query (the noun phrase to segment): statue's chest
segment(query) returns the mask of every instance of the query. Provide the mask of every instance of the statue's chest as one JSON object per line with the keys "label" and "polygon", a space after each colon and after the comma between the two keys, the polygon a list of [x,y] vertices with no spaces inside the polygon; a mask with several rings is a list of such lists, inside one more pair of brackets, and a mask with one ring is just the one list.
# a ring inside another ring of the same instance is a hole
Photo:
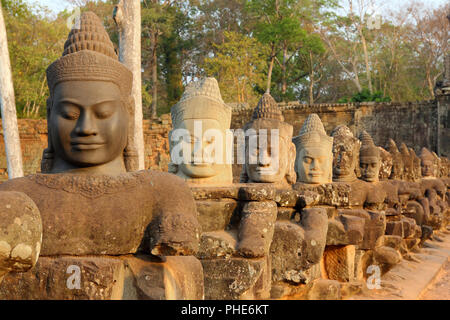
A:
{"label": "statue's chest", "polygon": [[32,178],[36,186],[28,192],[30,197],[34,200],[40,211],[43,223],[43,241],[42,254],[46,255],[65,254],[75,254],[79,255],[90,254],[124,254],[136,252],[144,236],[145,230],[153,218],[154,206],[150,195],[145,193],[145,185],[138,179],[122,181],[115,181],[109,180],[97,181],[90,179],[74,179],[70,176],[59,179],[55,179],[49,175],[37,175]]}

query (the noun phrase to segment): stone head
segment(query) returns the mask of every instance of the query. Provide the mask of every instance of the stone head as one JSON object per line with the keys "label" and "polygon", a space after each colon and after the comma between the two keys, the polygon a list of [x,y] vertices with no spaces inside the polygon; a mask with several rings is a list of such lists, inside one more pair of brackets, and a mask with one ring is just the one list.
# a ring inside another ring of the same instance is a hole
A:
{"label": "stone head", "polygon": [[[247,136],[245,145],[246,149],[245,151],[246,157],[241,176],[241,183],[262,183],[285,184],[292,184],[296,182],[296,175],[294,165],[296,153],[295,146],[292,141],[293,131],[293,127],[284,122],[284,118],[276,102],[269,93],[265,93],[258,103],[253,113],[251,121],[245,125],[244,130]],[[257,145],[249,142],[252,139],[259,142]],[[266,143],[261,144],[261,140],[267,140]],[[272,139],[277,139],[277,141],[272,141]]]}
{"label": "stone head", "polygon": [[191,183],[232,183],[232,175],[231,164],[227,162],[227,132],[230,127],[231,119],[231,108],[223,102],[216,78],[205,78],[188,85],[180,101],[172,107],[171,112],[173,128],[169,135],[171,154],[171,162],[168,170]]}
{"label": "stone head", "polygon": [[412,172],[412,176],[414,181],[415,181],[421,178],[421,163],[420,159],[416,154],[414,150],[415,149],[409,148],[409,153],[412,159],[412,167],[413,165]]}
{"label": "stone head", "polygon": [[404,168],[403,178],[409,181],[413,180],[413,159],[410,154],[409,150],[405,143],[400,144],[400,152],[402,157]]}
{"label": "stone head", "polygon": [[404,169],[403,159],[401,153],[400,153],[394,140],[393,139],[389,139],[388,146],[388,150],[392,156],[393,160],[392,172],[391,173],[390,179],[396,180],[400,180],[403,179]]}
{"label": "stone head", "polygon": [[374,143],[370,135],[365,131],[363,131],[360,136],[361,143],[360,156],[360,161],[361,177],[364,181],[371,182],[375,182],[379,181],[379,172],[381,164],[380,157],[380,151],[378,147]]}
{"label": "stone head", "polygon": [[388,180],[391,174],[392,170],[393,162],[393,158],[391,154],[383,148],[379,146],[380,154],[380,158],[381,162],[379,174],[379,180]]}
{"label": "stone head", "polygon": [[99,18],[91,12],[81,14],[79,29],[72,29],[64,46],[64,52],[61,58],[52,63],[47,70],[47,77],[50,94],[47,104],[47,113],[49,145],[44,152],[42,164],[42,172],[56,173],[61,172],[115,174],[136,170],[137,157],[132,136],[133,124],[134,103],[131,96],[132,72],[119,62],[113,46]]}
{"label": "stone head", "polygon": [[295,169],[297,173],[297,181],[300,182],[312,184],[317,184],[332,183],[332,168],[333,156],[332,152],[333,138],[328,136],[318,115],[316,114],[310,114],[300,130],[299,135],[293,138],[293,141],[296,147],[296,154]]}
{"label": "stone head", "polygon": [[356,167],[358,163],[360,145],[360,141],[355,137],[348,127],[344,125],[340,125],[334,129],[331,135],[333,138],[333,181],[342,182],[351,182],[356,180]]}
{"label": "stone head", "polygon": [[435,159],[433,155],[428,149],[424,147],[421,151],[420,157],[421,161],[421,165],[422,173],[423,178],[435,178]]}
{"label": "stone head", "polygon": [[434,158],[434,176],[436,177],[440,177],[440,172],[441,160],[437,154],[433,151],[432,154]]}

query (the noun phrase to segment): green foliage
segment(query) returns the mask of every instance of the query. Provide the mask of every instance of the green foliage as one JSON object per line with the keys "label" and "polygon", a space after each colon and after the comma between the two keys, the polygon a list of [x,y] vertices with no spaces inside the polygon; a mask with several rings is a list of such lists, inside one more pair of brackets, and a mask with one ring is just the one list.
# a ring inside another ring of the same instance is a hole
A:
{"label": "green foliage", "polygon": [[216,52],[214,57],[205,59],[205,63],[203,67],[207,75],[216,77],[219,83],[223,99],[227,102],[248,103],[252,105],[256,104],[259,98],[257,91],[264,84],[265,53],[267,49],[255,39],[249,37],[235,32],[224,32],[225,40],[222,44],[215,44]]}
{"label": "green foliage", "polygon": [[64,41],[68,31],[64,23],[59,19],[54,20],[32,13],[36,11],[47,12],[45,8],[36,5],[32,7],[22,0],[2,0],[3,11],[7,32],[9,49],[15,93],[16,106],[18,113],[18,117],[29,117],[33,118],[45,116],[46,108],[45,108],[48,91],[45,72],[48,65],[59,57],[63,50]]}
{"label": "green foliage", "polygon": [[377,91],[372,94],[370,93],[369,89],[365,88],[363,90],[354,94],[350,99],[345,97],[338,100],[338,103],[342,103],[355,102],[355,103],[362,102],[391,102],[391,98],[388,96],[384,96],[382,92],[381,91]]}
{"label": "green foliage", "polygon": [[[270,67],[272,65],[270,90],[276,101],[320,102],[413,101],[433,98],[433,85],[443,71],[443,56],[448,50],[448,24],[445,14],[450,8],[447,4],[432,11],[425,7],[401,8],[398,16],[384,16],[380,29],[371,30],[364,24],[358,26],[359,14],[350,15],[344,6],[337,10],[341,0],[142,0],[142,95],[144,116],[149,116],[152,101],[157,101],[157,114],[167,113],[180,98],[187,83],[202,76],[213,76],[217,78],[224,98],[227,102],[239,102],[254,105],[267,88]],[[45,71],[49,64],[60,57],[67,34],[66,19],[72,12],[60,12],[55,19],[47,9],[27,0],[1,0],[6,25],[18,114],[19,117],[45,117],[45,103],[48,96]],[[101,19],[113,43],[118,47],[118,30],[112,18],[112,11],[117,0],[76,0],[82,6],[81,11],[94,11]],[[413,19],[401,20],[410,12],[414,13]],[[365,54],[362,45],[362,35],[367,45]],[[156,81],[152,78],[155,65],[157,69]],[[369,92],[369,75],[373,94]],[[156,88],[157,96],[153,96]]]}

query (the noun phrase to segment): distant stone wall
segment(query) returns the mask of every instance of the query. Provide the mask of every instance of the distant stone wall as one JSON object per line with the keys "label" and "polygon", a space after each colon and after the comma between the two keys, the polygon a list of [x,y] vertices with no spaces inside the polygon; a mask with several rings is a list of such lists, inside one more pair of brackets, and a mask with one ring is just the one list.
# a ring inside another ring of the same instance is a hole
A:
{"label": "distant stone wall", "polygon": [[[390,138],[394,139],[397,144],[404,142],[418,153],[423,146],[437,152],[439,141],[441,154],[450,155],[450,148],[448,140],[449,134],[449,119],[448,114],[449,104],[447,99],[447,103],[441,101],[439,110],[437,101],[426,101],[411,103],[377,103],[343,104],[325,104],[305,105],[294,102],[280,105],[286,121],[294,126],[294,136],[298,133],[307,116],[312,113],[317,113],[322,121],[328,134],[338,125],[345,124],[356,134],[365,129],[373,138],[376,145],[385,147]],[[241,128],[251,119],[252,109],[236,108],[232,120],[231,128]],[[440,129],[438,134],[438,112],[440,116]]]}
{"label": "distant stone wall", "polygon": [[[443,155],[450,156],[450,96],[439,97],[436,101],[426,101],[411,103],[372,103],[350,104],[323,104],[307,105],[296,103],[280,103],[286,121],[294,126],[294,134],[297,134],[307,116],[312,113],[316,113],[320,116],[328,134],[339,124],[345,124],[356,134],[365,129],[373,138],[375,143],[380,146],[386,146],[388,139],[393,138],[397,144],[404,142],[418,153],[423,146]],[[145,145],[145,167],[155,170],[167,171],[170,160],[168,134],[172,127],[170,117],[167,113],[158,120],[144,120],[143,124]],[[45,120],[18,119],[19,128],[24,164],[25,174],[39,172],[42,152],[47,145],[47,128]],[[231,129],[242,128],[251,118],[253,106],[234,105]],[[2,129],[0,124],[0,180],[7,180],[6,159]],[[240,172],[240,166],[236,165],[233,169],[236,182]]]}
{"label": "distant stone wall", "polygon": [[[168,171],[168,165],[170,160],[168,134],[172,127],[169,115],[164,115],[157,121],[144,120],[143,124],[145,147],[145,167],[153,170]],[[47,147],[47,125],[46,120],[19,119],[18,122],[21,143],[24,171],[25,175],[32,174],[40,171],[40,165],[43,150]],[[3,135],[3,130],[0,123],[0,181],[7,180],[7,169],[6,156]]]}

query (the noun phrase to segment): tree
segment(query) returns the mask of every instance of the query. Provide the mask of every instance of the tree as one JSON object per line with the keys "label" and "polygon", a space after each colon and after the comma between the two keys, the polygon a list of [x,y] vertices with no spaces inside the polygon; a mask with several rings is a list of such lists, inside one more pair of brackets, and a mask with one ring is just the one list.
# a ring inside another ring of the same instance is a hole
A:
{"label": "tree", "polygon": [[[300,2],[296,0],[249,0],[247,4],[247,10],[252,13],[254,17],[259,17],[256,22],[254,32],[257,39],[262,43],[268,45],[270,49],[268,59],[269,63],[268,67],[266,92],[270,92],[272,83],[272,74],[275,62],[278,61],[282,70],[282,80],[283,92],[286,92],[286,66],[288,62],[294,55],[288,56],[288,50],[292,48],[292,44],[299,42],[302,37],[305,33],[301,26],[299,18],[299,13],[301,9]],[[277,58],[280,49],[283,54],[283,61],[281,64]]]}
{"label": "tree", "polygon": [[133,75],[132,95],[134,99],[134,132],[131,133],[134,135],[134,140],[138,155],[138,166],[139,170],[145,169],[144,150],[143,123],[142,101],[141,66],[141,6],[139,0],[121,0],[114,10],[114,20],[118,25],[120,30],[119,53],[119,60],[132,71]]}
{"label": "tree", "polygon": [[225,31],[224,34],[224,43],[220,44],[215,44],[216,52],[214,57],[205,59],[204,68],[206,75],[215,76],[218,80],[222,95],[225,101],[232,102],[256,104],[259,98],[258,88],[263,88],[265,63],[265,57],[267,49],[255,39],[249,37],[238,33]]}
{"label": "tree", "polygon": [[22,157],[18,127],[17,122],[16,110],[14,92],[8,48],[5,24],[3,16],[2,4],[0,1],[0,99],[3,130],[7,162],[8,178],[11,179],[17,178],[23,176]]}

